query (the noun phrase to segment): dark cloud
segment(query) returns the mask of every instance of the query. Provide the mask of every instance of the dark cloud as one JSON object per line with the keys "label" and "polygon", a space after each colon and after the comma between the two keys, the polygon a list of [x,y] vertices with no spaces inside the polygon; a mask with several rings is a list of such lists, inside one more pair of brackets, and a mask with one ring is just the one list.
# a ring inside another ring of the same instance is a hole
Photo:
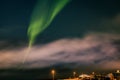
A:
{"label": "dark cloud", "polygon": [[[77,0],[72,0],[56,17],[52,23],[42,34],[38,36],[37,42],[43,43],[44,42],[48,42],[62,38],[81,37],[88,32],[98,32],[119,33],[120,28],[119,30],[120,25],[119,24],[119,16],[120,12],[119,9],[120,7],[118,3],[119,3],[119,0],[105,0],[107,1],[101,0],[93,0],[91,1],[87,0],[83,1]],[[15,40],[14,42],[18,40],[25,41],[23,40],[27,41],[27,27],[28,29],[31,14],[36,1],[34,0],[25,1],[23,0],[16,1],[14,0],[10,1],[6,0],[8,1],[1,1],[1,13],[0,18],[1,16],[0,23],[0,39],[7,40]]]}

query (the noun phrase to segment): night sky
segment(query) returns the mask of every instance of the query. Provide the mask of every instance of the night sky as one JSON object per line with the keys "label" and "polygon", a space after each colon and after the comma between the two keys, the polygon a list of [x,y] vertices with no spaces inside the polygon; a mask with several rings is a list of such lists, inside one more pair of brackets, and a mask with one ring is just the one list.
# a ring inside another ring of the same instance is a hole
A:
{"label": "night sky", "polygon": [[[33,69],[38,69],[48,76],[50,76],[49,72],[52,68],[56,69],[59,73],[59,75],[61,71],[68,73],[73,71],[77,71],[78,73],[96,71],[108,71],[120,69],[120,34],[120,1],[118,0],[70,0],[70,1],[57,15],[50,25],[42,33],[38,35],[34,44],[31,49],[30,53],[27,58],[28,59],[24,62],[26,63],[21,65],[25,67],[23,68],[26,69],[30,69],[32,73]],[[1,77],[8,76],[10,74],[14,75],[14,70],[7,70],[10,69],[17,69],[18,66],[20,66],[24,56],[25,56],[28,45],[28,41],[27,30],[30,23],[30,20],[32,12],[37,1],[35,0],[0,0],[0,71],[1,69],[0,76],[3,76]],[[37,74],[38,76],[37,70],[32,74]],[[43,78],[43,76],[39,76],[36,77],[39,78]],[[19,75],[22,71],[19,73],[18,71]],[[39,73],[39,75],[41,75],[41,73]]]}

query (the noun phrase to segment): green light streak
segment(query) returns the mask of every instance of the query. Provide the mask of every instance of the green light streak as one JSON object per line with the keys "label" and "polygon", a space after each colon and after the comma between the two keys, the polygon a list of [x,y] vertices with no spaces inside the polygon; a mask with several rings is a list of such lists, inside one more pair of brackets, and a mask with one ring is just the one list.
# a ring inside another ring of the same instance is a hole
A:
{"label": "green light streak", "polygon": [[55,17],[61,10],[69,1],[70,0],[38,0],[37,5],[36,5],[31,17],[30,24],[28,30],[29,43],[29,47],[31,47],[35,41],[36,37],[44,30],[48,27]]}

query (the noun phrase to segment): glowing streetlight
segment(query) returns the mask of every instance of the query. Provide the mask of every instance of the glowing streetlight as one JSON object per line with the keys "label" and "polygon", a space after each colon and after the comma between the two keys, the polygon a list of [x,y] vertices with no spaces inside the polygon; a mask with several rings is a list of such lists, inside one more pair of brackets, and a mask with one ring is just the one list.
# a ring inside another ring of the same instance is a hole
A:
{"label": "glowing streetlight", "polygon": [[51,72],[53,80],[54,80],[55,70],[52,70]]}
{"label": "glowing streetlight", "polygon": [[93,76],[95,73],[96,72],[92,72]]}
{"label": "glowing streetlight", "polygon": [[120,73],[120,70],[115,71],[118,73]]}
{"label": "glowing streetlight", "polygon": [[75,79],[76,72],[73,72],[73,75]]}

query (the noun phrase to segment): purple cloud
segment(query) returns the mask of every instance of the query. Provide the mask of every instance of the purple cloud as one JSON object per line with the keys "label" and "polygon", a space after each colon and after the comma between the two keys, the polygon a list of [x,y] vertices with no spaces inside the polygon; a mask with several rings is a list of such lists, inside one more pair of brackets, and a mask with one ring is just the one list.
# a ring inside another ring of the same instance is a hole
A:
{"label": "purple cloud", "polygon": [[[99,33],[93,34],[95,33],[91,33],[86,35],[82,38],[64,39],[63,39],[52,42],[47,44],[41,45],[33,46],[25,62],[24,66],[27,68],[37,68],[48,67],[52,65],[62,64],[60,63],[67,64],[74,63],[77,65],[72,65],[74,68],[74,66],[85,65],[92,65],[92,67],[101,67],[101,69],[117,69],[120,67],[119,63],[120,59],[119,55],[120,57],[119,51],[115,44],[113,44],[113,41],[120,40],[120,39],[119,35],[115,34],[103,34]],[[27,51],[27,47],[22,47],[24,48],[20,48],[9,50],[1,50],[0,53],[0,68],[6,68],[15,67],[22,62],[23,58],[25,55]],[[112,65],[114,66],[111,66]]]}

